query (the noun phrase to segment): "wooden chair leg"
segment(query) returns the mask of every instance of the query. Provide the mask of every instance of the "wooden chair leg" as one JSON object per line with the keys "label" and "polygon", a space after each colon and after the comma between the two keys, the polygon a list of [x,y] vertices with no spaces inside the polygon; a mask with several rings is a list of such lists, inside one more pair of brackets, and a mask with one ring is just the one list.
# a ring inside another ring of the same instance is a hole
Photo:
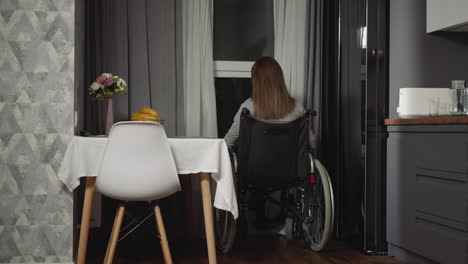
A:
{"label": "wooden chair leg", "polygon": [[168,242],[166,233],[162,216],[160,208],[158,205],[155,205],[154,209],[157,227],[160,236],[160,240],[164,258],[165,262],[165,264],[173,264],[172,259]]}
{"label": "wooden chair leg", "polygon": [[90,221],[92,209],[92,204],[95,187],[96,177],[87,177],[86,180],[85,193],[84,200],[82,217],[81,224],[79,241],[77,261],[77,264],[85,264],[86,260],[86,255],[88,239]]}
{"label": "wooden chair leg", "polygon": [[125,205],[121,203],[118,207],[114,222],[113,228],[111,234],[108,245],[105,258],[104,260],[104,264],[111,264],[114,256],[117,243],[124,214],[125,209]]}
{"label": "wooden chair leg", "polygon": [[216,252],[215,239],[214,231],[213,214],[212,207],[213,207],[211,199],[210,178],[210,173],[200,173],[200,179],[202,199],[204,215],[205,228],[207,243],[208,254],[209,264],[217,264]]}

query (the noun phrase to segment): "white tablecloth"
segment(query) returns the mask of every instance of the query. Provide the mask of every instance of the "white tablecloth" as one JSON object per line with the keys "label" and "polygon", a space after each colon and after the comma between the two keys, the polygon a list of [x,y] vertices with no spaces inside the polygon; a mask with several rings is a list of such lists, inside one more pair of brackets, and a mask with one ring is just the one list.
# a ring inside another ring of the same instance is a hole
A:
{"label": "white tablecloth", "polygon": [[[203,172],[211,173],[211,177],[216,181],[217,185],[214,202],[214,207],[231,212],[236,219],[238,216],[238,209],[229,155],[227,146],[223,139],[191,138],[169,138],[169,142],[176,165],[179,174],[189,174]],[[80,183],[79,178],[87,176],[97,176],[104,151],[108,139],[104,137],[74,137],[65,154],[58,176],[70,191],[77,187]]]}

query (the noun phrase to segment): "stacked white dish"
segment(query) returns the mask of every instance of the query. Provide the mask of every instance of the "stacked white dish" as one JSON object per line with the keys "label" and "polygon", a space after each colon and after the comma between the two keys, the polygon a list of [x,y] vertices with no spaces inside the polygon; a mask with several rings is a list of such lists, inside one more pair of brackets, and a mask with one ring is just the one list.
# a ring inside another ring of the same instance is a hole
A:
{"label": "stacked white dish", "polygon": [[451,115],[450,111],[451,103],[449,88],[400,88],[399,99],[399,105],[397,108],[397,112],[401,118],[419,117],[428,116],[438,116]]}

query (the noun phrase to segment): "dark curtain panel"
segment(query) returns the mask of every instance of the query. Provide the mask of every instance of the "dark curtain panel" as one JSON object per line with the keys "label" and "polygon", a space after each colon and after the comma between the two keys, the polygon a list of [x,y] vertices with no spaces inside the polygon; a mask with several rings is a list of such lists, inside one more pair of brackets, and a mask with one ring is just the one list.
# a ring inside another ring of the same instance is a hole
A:
{"label": "dark curtain panel", "polygon": [[129,84],[129,95],[120,95],[113,97],[115,121],[129,120],[131,113],[136,112],[142,107],[151,107],[157,110],[165,123],[166,133],[170,136],[179,135],[183,130],[183,109],[182,82],[178,81],[182,77],[177,69],[181,66],[180,61],[181,53],[180,22],[179,1],[165,0],[152,1],[148,0],[85,0],[85,73],[83,89],[84,97],[84,128],[92,133],[104,133],[105,103],[93,100],[87,93],[88,87],[97,76],[104,72],[108,72],[124,78]]}
{"label": "dark curtain panel", "polygon": [[[84,114],[82,128],[94,134],[102,134],[104,131],[104,116],[103,118],[104,107],[103,103],[92,100],[88,93],[88,88],[92,81],[103,71],[102,61],[103,57],[102,52],[102,39],[100,36],[100,28],[102,28],[102,13],[103,5],[100,1],[88,0],[84,0],[85,4],[83,17],[80,17],[85,26],[85,31],[82,46],[84,46],[84,61],[82,62],[84,66],[84,81],[81,87],[77,87],[79,91],[84,94],[82,103],[81,101],[81,109]],[[76,46],[80,46],[79,42]]]}
{"label": "dark curtain panel", "polygon": [[324,16],[323,11],[323,0],[311,0],[308,4],[308,42],[306,46],[307,50],[306,54],[308,57],[306,61],[306,80],[305,103],[306,109],[316,112],[316,116],[312,121],[312,129],[319,140],[318,143],[318,149],[321,149],[321,142],[322,104],[322,91],[323,87],[322,78],[322,63],[324,59],[322,45],[324,40],[323,37],[323,22]]}
{"label": "dark curtain panel", "polygon": [[[340,154],[340,117],[340,91],[339,82],[340,78],[339,71],[339,20],[339,0],[327,0],[323,2],[322,54],[321,66],[322,70],[321,75],[321,106],[318,110],[318,115],[320,122],[320,130],[315,132],[319,134],[320,145],[319,152],[319,157],[326,167],[330,174],[334,186],[335,198],[335,206],[339,195],[339,191],[337,187],[337,177],[341,171],[340,168],[341,159]],[[334,235],[339,238],[340,230],[338,222],[341,213],[338,209],[335,213],[335,222]]]}
{"label": "dark curtain panel", "polygon": [[[307,86],[305,104],[309,110],[315,111],[317,115],[313,118],[312,127],[319,140],[316,156],[324,163],[329,172],[334,189],[335,199],[335,215],[334,238],[340,239],[347,239],[348,233],[360,219],[360,204],[362,197],[358,196],[363,193],[362,176],[360,165],[360,126],[361,122],[360,89],[360,57],[357,25],[360,21],[351,21],[349,15],[345,18],[342,13],[342,28],[346,27],[347,32],[340,32],[340,0],[311,0],[309,4],[309,35],[307,69]],[[348,12],[357,12],[353,4],[347,3]],[[355,27],[355,36],[349,27]],[[361,7],[365,0],[361,0],[359,6]],[[347,58],[341,58],[342,54],[346,54]],[[352,155],[348,154],[350,150],[354,151]],[[357,51],[351,55],[351,50]]]}
{"label": "dark curtain panel", "polygon": [[84,83],[85,75],[85,67],[84,63],[85,59],[85,20],[84,22],[85,14],[85,1],[75,1],[75,59],[74,82],[74,108],[76,115],[75,123],[76,122],[75,130],[75,134],[78,134],[80,129],[83,129],[84,125],[84,115],[83,106],[84,98],[83,87],[88,86]]}

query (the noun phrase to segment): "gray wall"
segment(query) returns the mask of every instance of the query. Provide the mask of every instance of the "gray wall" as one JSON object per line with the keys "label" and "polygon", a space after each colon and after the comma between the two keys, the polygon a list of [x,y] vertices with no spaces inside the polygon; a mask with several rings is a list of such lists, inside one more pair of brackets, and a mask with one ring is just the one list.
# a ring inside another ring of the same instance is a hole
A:
{"label": "gray wall", "polygon": [[0,0],[0,263],[33,263],[37,262],[58,263],[72,262],[72,197],[56,176],[60,166],[62,157],[73,134],[74,35],[74,0]]}
{"label": "gray wall", "polygon": [[439,32],[426,34],[426,0],[390,0],[390,33],[389,98],[390,118],[398,117],[396,110],[398,104],[398,98],[399,88],[408,87],[450,87],[450,81],[456,79],[468,79],[468,33],[457,33]]}

